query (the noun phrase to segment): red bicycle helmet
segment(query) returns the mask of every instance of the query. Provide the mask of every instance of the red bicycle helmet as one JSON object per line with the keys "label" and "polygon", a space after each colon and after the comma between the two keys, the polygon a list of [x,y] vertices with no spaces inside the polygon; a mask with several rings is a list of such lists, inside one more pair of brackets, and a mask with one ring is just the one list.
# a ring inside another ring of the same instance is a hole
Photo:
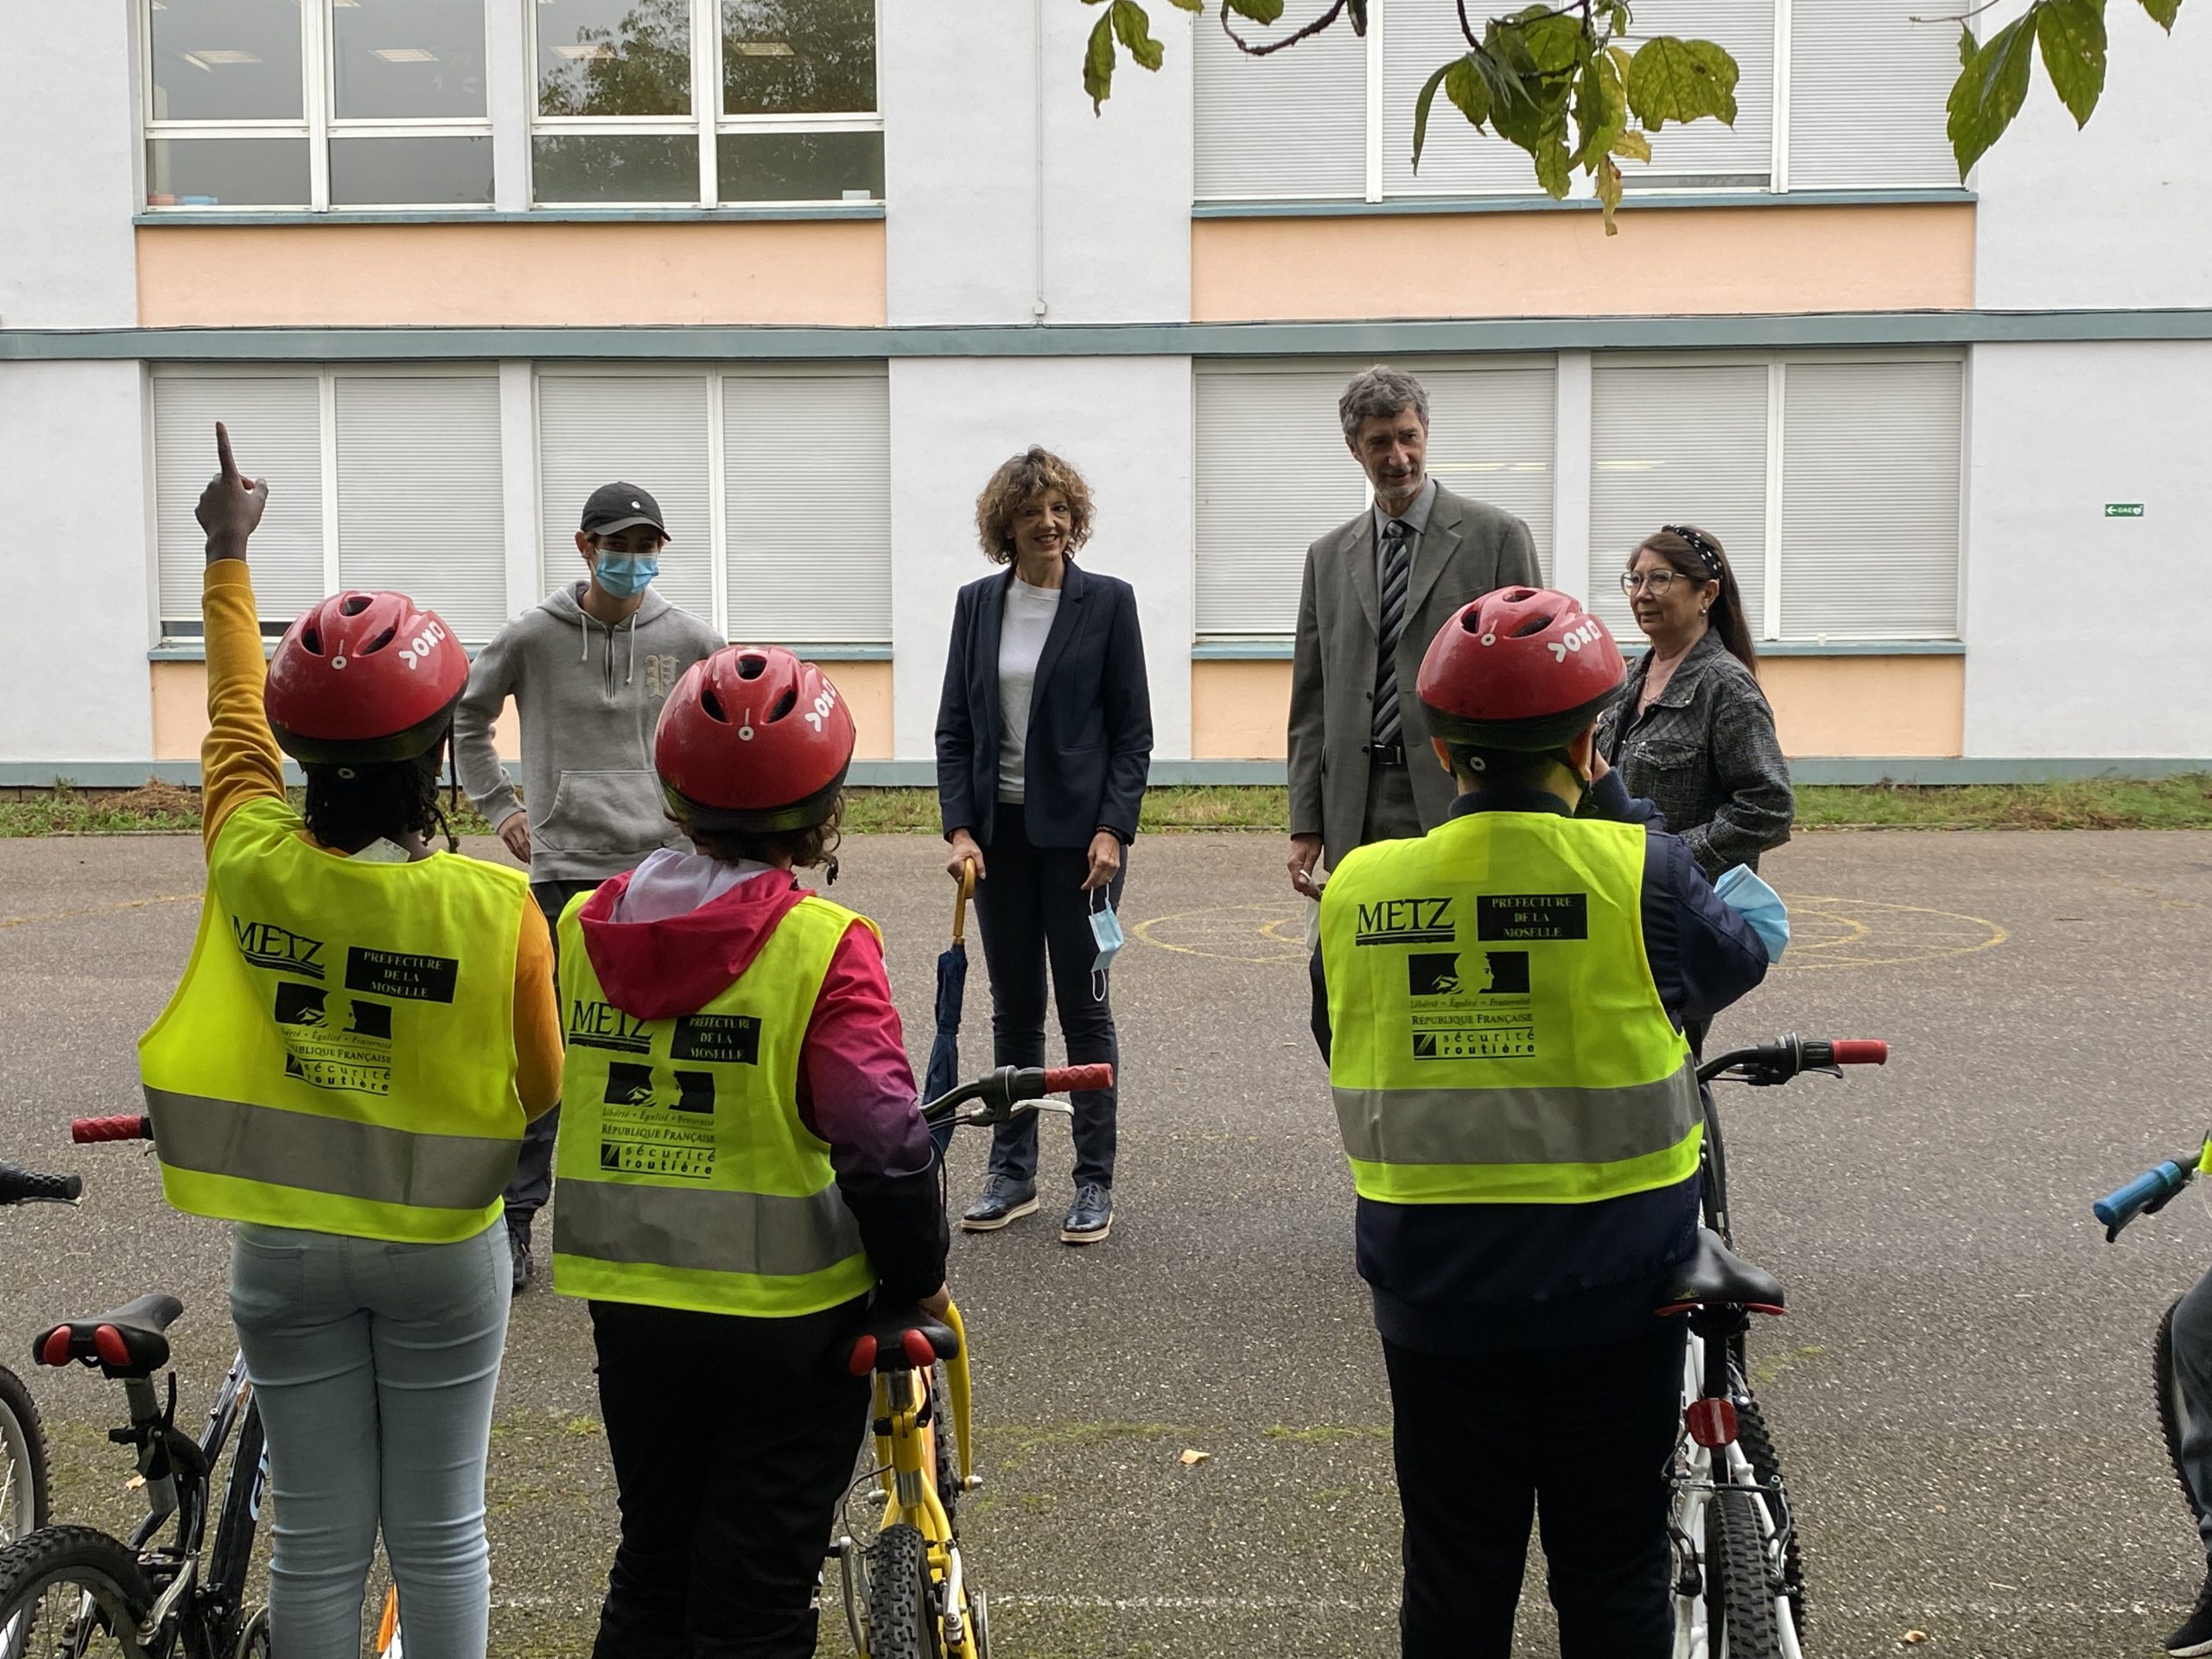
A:
{"label": "red bicycle helmet", "polygon": [[270,664],[264,690],[265,714],[279,747],[304,765],[375,765],[416,759],[432,750],[442,738],[470,675],[467,653],[443,621],[403,594],[351,590],[321,601],[298,618],[279,641]]}
{"label": "red bicycle helmet", "polygon": [[1558,591],[1519,587],[1497,590],[1466,605],[1439,631],[1425,653],[1416,687],[1432,732],[1448,741],[1513,751],[1540,752],[1565,746],[1586,728],[1618,695],[1626,677],[1624,659],[1606,626],[1574,599]]}
{"label": "red bicycle helmet", "polygon": [[772,832],[810,828],[824,821],[849,771],[856,740],[850,710],[828,676],[785,647],[725,646],[687,671],[665,701],[655,734],[654,760],[671,814],[686,826],[712,831]]}

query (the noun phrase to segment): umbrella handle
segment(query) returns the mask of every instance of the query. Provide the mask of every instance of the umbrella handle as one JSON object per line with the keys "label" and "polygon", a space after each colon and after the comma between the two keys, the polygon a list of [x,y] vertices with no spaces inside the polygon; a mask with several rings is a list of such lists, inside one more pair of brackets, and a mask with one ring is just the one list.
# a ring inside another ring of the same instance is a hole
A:
{"label": "umbrella handle", "polygon": [[963,860],[959,879],[952,938],[956,944],[964,944],[966,912],[976,886],[976,866],[973,859]]}

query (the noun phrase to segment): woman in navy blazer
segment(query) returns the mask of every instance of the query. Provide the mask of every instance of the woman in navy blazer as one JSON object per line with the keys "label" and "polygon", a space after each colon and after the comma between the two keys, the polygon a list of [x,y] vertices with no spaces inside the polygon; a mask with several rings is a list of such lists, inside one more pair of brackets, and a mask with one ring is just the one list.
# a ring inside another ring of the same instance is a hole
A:
{"label": "woman in navy blazer", "polygon": [[[1144,657],[1134,592],[1126,582],[1083,570],[1071,559],[1093,527],[1092,498],[1078,473],[1035,446],[1001,466],[977,500],[977,531],[987,556],[1009,569],[969,583],[958,593],[937,732],[938,791],[952,875],[972,861],[978,877],[976,902],[993,999],[995,1065],[1044,1064],[1046,964],[1071,1064],[1119,1061],[1094,914],[1117,906],[1147,779],[1153,739]],[[1111,1228],[1117,1093],[1111,1088],[1072,1096],[1075,1198],[1062,1226],[1064,1243],[1093,1243]],[[969,1231],[992,1231],[1038,1210],[1036,1117],[1026,1113],[995,1131],[986,1187],[961,1224]]]}

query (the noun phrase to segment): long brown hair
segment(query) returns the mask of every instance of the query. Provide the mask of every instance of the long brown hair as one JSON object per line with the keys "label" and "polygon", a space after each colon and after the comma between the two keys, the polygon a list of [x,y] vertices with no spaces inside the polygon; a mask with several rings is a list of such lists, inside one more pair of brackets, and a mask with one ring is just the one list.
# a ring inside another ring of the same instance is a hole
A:
{"label": "long brown hair", "polygon": [[1647,550],[1659,555],[1679,574],[1699,584],[1717,581],[1720,590],[1711,609],[1708,624],[1720,637],[1725,648],[1748,669],[1757,674],[1756,652],[1738,584],[1725,550],[1717,538],[1694,525],[1668,525],[1644,539],[1630,555],[1627,568],[1633,569],[1637,557]]}

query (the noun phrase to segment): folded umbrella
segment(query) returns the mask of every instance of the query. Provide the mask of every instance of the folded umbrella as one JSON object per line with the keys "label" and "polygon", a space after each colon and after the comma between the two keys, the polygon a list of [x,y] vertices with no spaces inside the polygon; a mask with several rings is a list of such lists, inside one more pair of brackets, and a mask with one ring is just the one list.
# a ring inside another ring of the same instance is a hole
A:
{"label": "folded umbrella", "polygon": [[[975,864],[971,859],[963,863],[958,884],[951,945],[938,959],[935,1011],[935,1032],[923,1090],[924,1100],[933,1100],[950,1091],[959,1084],[958,1036],[969,961],[964,939],[965,917],[976,880]],[[933,1126],[932,1137],[941,1159],[950,1139],[953,1126],[948,1122]]]}

